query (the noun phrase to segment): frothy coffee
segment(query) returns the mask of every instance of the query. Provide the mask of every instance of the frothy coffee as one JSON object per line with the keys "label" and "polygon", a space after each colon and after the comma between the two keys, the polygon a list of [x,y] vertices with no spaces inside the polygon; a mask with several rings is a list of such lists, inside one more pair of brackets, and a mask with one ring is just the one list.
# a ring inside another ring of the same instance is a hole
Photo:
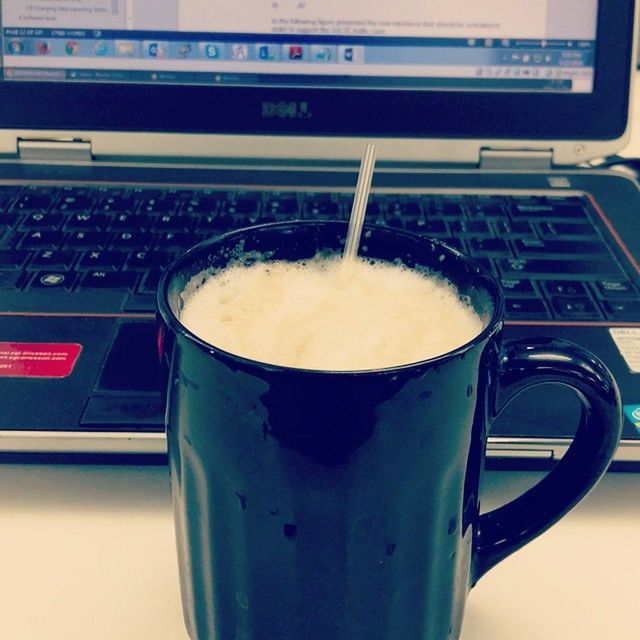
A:
{"label": "frothy coffee", "polygon": [[468,342],[483,330],[482,320],[469,303],[463,300],[453,285],[444,279],[390,262],[359,259],[346,264],[339,258],[318,258],[297,262],[280,261],[255,263],[249,266],[237,262],[218,272],[196,275],[185,288],[180,320],[190,331],[209,344],[237,355],[266,363],[306,369],[346,371],[382,368],[412,363],[444,354]]}

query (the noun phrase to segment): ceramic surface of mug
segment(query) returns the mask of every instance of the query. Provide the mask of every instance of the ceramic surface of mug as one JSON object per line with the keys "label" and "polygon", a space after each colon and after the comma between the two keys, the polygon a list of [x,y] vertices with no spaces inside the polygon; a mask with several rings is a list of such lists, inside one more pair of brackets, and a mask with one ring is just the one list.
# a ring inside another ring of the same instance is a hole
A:
{"label": "ceramic surface of mug", "polygon": [[[339,251],[346,235],[346,224],[302,222],[248,228],[199,245],[177,260],[162,278],[158,295],[160,316],[159,345],[167,391],[167,427],[184,615],[192,640],[443,640],[459,636],[467,592],[488,569],[553,524],[584,496],[606,470],[620,435],[620,410],[617,386],[603,365],[583,348],[566,342],[530,340],[502,344],[503,297],[497,283],[477,263],[440,244],[408,233],[369,228],[363,254],[380,260],[400,260],[410,268],[428,268],[449,279],[483,319],[483,329],[468,342],[440,356],[400,366],[354,371],[305,369],[263,363],[224,350],[197,337],[179,322],[184,290],[193,276],[208,268],[219,269],[240,256],[262,254],[268,260],[308,260],[320,250]],[[481,514],[479,498],[487,434],[492,418],[521,390],[546,381],[570,386],[582,402],[582,423],[572,447],[551,473],[529,492],[493,512]]]}

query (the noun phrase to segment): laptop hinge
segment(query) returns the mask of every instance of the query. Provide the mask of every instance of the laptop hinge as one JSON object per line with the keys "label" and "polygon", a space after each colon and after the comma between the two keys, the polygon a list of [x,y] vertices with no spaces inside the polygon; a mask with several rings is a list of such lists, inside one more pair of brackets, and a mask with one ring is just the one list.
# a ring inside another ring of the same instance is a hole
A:
{"label": "laptop hinge", "polygon": [[65,162],[72,161],[84,162],[92,160],[92,151],[91,142],[78,139],[21,139],[19,138],[17,142],[18,157],[22,160],[28,160],[47,161],[52,162],[61,161]]}
{"label": "laptop hinge", "polygon": [[481,169],[509,169],[513,170],[518,169],[547,170],[552,168],[553,157],[551,149],[536,150],[508,149],[500,149],[482,148],[480,151],[479,165]]}

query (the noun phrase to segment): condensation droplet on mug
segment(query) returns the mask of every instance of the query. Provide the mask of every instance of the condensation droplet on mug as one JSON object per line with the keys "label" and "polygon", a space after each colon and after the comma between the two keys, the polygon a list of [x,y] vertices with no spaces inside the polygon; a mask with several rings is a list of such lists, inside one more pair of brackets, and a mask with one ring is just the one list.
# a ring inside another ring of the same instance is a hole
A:
{"label": "condensation droplet on mug", "polygon": [[297,526],[294,524],[288,523],[283,525],[283,533],[286,538],[291,539],[295,538],[295,537],[297,533]]}
{"label": "condensation droplet on mug", "polygon": [[249,609],[249,603],[247,594],[243,591],[235,591],[235,599],[237,603],[242,609],[247,610]]}
{"label": "condensation droplet on mug", "polygon": [[243,511],[245,511],[247,507],[247,497],[237,492],[235,494],[238,500],[240,507]]}
{"label": "condensation droplet on mug", "polygon": [[448,527],[448,534],[451,535],[456,532],[457,526],[457,520],[456,518],[452,518],[449,522]]}
{"label": "condensation droplet on mug", "polygon": [[473,385],[469,384],[467,387],[466,393],[467,397],[471,397],[471,396],[473,393]]}
{"label": "condensation droplet on mug", "polygon": [[178,372],[177,377],[178,375],[178,383],[187,389],[192,389],[198,391],[200,390],[200,386],[193,380],[188,377],[182,372]]}
{"label": "condensation droplet on mug", "polygon": [[386,545],[385,554],[390,557],[392,557],[395,553],[396,547],[396,543],[391,543]]}

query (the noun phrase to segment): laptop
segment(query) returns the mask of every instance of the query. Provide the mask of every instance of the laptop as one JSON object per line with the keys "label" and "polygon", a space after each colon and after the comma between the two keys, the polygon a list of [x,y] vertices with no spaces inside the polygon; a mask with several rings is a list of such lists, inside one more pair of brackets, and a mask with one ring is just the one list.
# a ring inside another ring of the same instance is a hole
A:
{"label": "laptop", "polygon": [[[175,256],[200,240],[246,225],[277,220],[349,217],[361,154],[367,141],[377,144],[378,157],[366,223],[395,226],[441,239],[479,259],[503,282],[507,302],[506,338],[546,335],[573,340],[597,353],[614,373],[622,393],[625,419],[617,463],[640,463],[640,194],[630,174],[594,166],[623,149],[629,137],[635,6],[633,0],[431,1],[321,3],[277,0],[247,8],[237,1],[80,0],[71,4],[0,1],[0,453],[3,459],[163,460],[166,452],[162,403],[157,389],[154,291],[163,269]],[[551,464],[565,453],[577,426],[579,403],[566,389],[544,385],[520,395],[496,419],[489,438],[489,461],[525,466]]]}

